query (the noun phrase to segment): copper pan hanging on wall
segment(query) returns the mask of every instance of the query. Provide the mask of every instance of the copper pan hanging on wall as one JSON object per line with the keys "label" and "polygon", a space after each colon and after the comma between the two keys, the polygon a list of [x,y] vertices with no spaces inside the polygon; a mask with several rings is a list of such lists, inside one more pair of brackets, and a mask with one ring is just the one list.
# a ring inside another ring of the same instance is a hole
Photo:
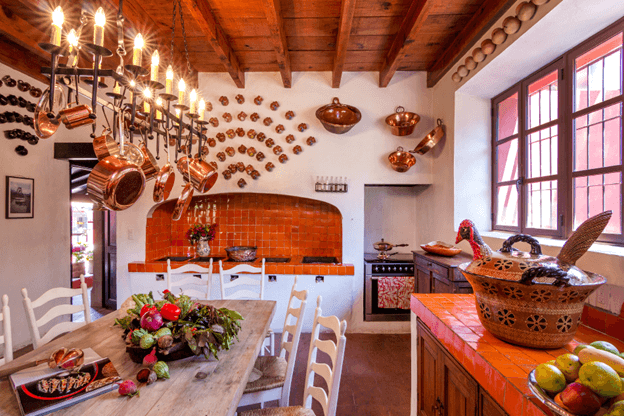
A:
{"label": "copper pan hanging on wall", "polygon": [[423,155],[433,148],[440,140],[445,134],[444,127],[441,119],[437,119],[437,126],[424,138],[421,141],[413,151],[410,151],[410,153],[417,153]]}
{"label": "copper pan hanging on wall", "polygon": [[395,109],[395,113],[386,117],[385,121],[388,126],[390,126],[392,134],[398,136],[404,136],[412,134],[415,127],[420,120],[420,116],[415,113],[405,111],[404,107],[400,106]]}

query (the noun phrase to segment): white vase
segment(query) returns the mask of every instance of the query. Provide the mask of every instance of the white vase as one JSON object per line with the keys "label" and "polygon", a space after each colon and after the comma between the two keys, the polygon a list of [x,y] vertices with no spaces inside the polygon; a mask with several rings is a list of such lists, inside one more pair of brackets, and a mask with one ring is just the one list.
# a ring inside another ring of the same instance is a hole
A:
{"label": "white vase", "polygon": [[209,240],[205,239],[201,239],[197,242],[196,249],[196,256],[199,257],[207,257],[211,254],[211,249],[209,244]]}

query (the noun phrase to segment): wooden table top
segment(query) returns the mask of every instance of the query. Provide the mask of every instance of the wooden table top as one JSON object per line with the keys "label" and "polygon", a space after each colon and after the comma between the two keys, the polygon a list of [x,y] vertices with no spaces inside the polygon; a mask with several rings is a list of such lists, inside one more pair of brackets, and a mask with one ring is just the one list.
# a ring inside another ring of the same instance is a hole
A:
{"label": "wooden table top", "polygon": [[[6,369],[37,359],[47,359],[54,350],[62,347],[91,348],[101,356],[110,358],[123,380],[132,379],[140,389],[140,396],[131,398],[120,396],[116,390],[87,400],[55,413],[66,415],[174,415],[183,413],[197,415],[234,415],[257,356],[274,314],[276,302],[253,300],[202,301],[218,308],[225,307],[239,312],[244,318],[238,339],[228,351],[219,351],[219,362],[213,359],[207,361],[202,355],[168,363],[171,379],[160,380],[149,386],[136,382],[136,375],[142,366],[131,361],[126,351],[121,328],[113,325],[115,318],[125,315],[125,311],[117,311],[57,339],[19,358],[0,368]],[[0,381],[0,415],[20,415],[19,407],[8,378]],[[202,381],[194,376],[199,370],[210,374]]]}

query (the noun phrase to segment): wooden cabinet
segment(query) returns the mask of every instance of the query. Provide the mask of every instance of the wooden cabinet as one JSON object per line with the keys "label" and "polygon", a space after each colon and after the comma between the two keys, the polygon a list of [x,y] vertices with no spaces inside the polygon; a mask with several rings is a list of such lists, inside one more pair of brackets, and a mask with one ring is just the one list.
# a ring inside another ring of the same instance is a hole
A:
{"label": "wooden cabinet", "polygon": [[417,358],[417,416],[508,416],[451,355],[433,335],[427,327],[418,319]]}
{"label": "wooden cabinet", "polygon": [[413,251],[417,293],[473,293],[472,288],[461,273],[457,266],[462,263],[472,261],[472,257],[466,253],[461,253],[453,257],[448,257],[433,255],[420,250],[418,251]]}

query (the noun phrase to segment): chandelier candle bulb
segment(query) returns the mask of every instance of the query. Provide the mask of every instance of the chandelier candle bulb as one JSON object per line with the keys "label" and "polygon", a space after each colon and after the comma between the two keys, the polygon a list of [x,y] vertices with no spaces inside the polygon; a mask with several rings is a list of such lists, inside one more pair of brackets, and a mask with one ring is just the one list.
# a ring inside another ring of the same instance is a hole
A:
{"label": "chandelier candle bulb", "polygon": [[178,84],[179,95],[178,96],[178,104],[180,105],[184,105],[185,101],[185,93],[186,85],[183,79],[184,78],[181,78]]}
{"label": "chandelier candle bulb", "polygon": [[205,117],[205,113],[206,105],[205,101],[203,98],[199,100],[199,105],[198,103],[199,109],[199,121],[204,121]]}
{"label": "chandelier candle bulb", "polygon": [[[178,108],[175,109],[175,114],[178,120],[180,119],[181,115],[181,110]],[[179,126],[179,123],[177,122],[174,123],[176,124],[174,125]]]}
{"label": "chandelier candle bulb", "polygon": [[149,113],[150,111],[150,101],[152,96],[151,91],[149,88],[145,88],[144,92],[143,90],[144,100],[144,111],[145,113]]}
{"label": "chandelier candle bulb", "polygon": [[159,97],[156,101],[156,114],[155,116],[157,120],[162,120],[162,112],[159,110],[161,109],[163,105],[163,101],[162,98]]}
{"label": "chandelier candle bulb", "polygon": [[78,37],[76,31],[73,29],[71,29],[67,36],[67,38],[69,45],[69,52],[70,54],[68,60],[67,65],[71,67],[76,67],[78,60]]}
{"label": "chandelier candle bulb", "polygon": [[100,7],[95,14],[94,19],[95,20],[94,27],[94,38],[93,42],[95,45],[102,46],[104,45],[104,28],[106,21],[106,17],[104,11],[102,7]]}
{"label": "chandelier candle bulb", "polygon": [[172,86],[174,75],[173,70],[171,65],[169,65],[166,71],[166,75],[165,92],[167,94],[172,94]]}
{"label": "chandelier candle bulb", "polygon": [[151,62],[151,73],[150,80],[153,81],[158,81],[158,77],[159,63],[160,59],[159,58],[159,53],[156,49],[152,55]]}
{"label": "chandelier candle bulb", "polygon": [[52,14],[52,20],[51,43],[57,46],[61,46],[61,40],[62,26],[64,22],[64,15],[61,7],[59,6],[55,8]]}
{"label": "chandelier candle bulb", "polygon": [[191,114],[195,114],[196,113],[197,103],[197,93],[195,89],[193,89],[190,94],[190,112]]}
{"label": "chandelier candle bulb", "polygon": [[113,89],[113,93],[121,95],[121,90],[119,82],[115,81],[115,83]]}
{"label": "chandelier candle bulb", "polygon": [[144,45],[144,40],[141,34],[140,33],[135,37],[134,41],[133,58],[132,64],[136,66],[141,66],[142,64],[142,52]]}

